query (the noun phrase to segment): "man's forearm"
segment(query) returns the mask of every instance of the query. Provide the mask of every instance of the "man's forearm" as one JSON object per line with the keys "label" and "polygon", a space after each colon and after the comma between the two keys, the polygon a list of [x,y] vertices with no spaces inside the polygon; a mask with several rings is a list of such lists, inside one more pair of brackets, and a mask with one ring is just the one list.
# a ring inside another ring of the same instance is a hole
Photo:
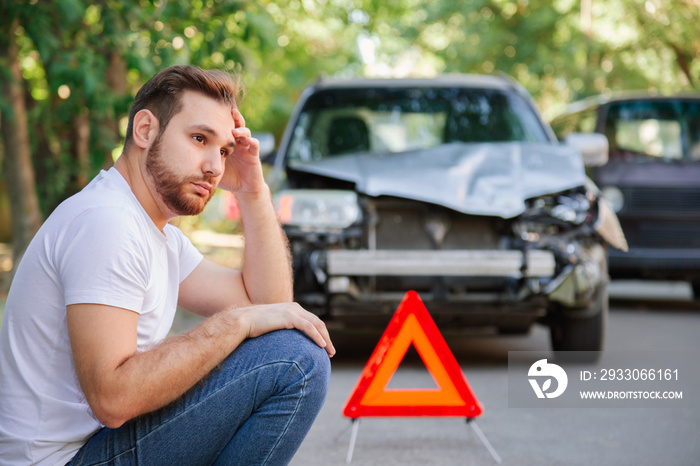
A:
{"label": "man's forearm", "polygon": [[[117,427],[133,417],[161,408],[178,398],[203,378],[232,352],[247,336],[247,331],[236,316],[229,312],[223,312],[204,321],[187,333],[168,338],[155,348],[128,357],[110,373],[91,371],[79,375],[83,389],[94,413],[102,423],[109,427]],[[94,379],[88,373],[98,377]]]}
{"label": "man's forearm", "polygon": [[132,418],[158,409],[176,400],[201,380],[239,346],[247,338],[254,338],[274,330],[294,328],[304,332],[332,356],[335,352],[326,328],[321,320],[295,303],[283,303],[229,308],[205,320],[185,334],[169,338],[150,350],[139,352],[135,349],[138,314],[115,307],[92,304],[69,305],[67,312],[68,327],[76,370],[85,397],[96,417],[107,427],[115,428]]}
{"label": "man's forearm", "polygon": [[263,191],[255,195],[247,193],[237,195],[243,226],[245,238],[244,260],[242,270],[243,280],[251,302],[257,304],[293,301],[293,295],[291,261],[287,239],[279,225],[271,198],[270,192],[267,188]]}

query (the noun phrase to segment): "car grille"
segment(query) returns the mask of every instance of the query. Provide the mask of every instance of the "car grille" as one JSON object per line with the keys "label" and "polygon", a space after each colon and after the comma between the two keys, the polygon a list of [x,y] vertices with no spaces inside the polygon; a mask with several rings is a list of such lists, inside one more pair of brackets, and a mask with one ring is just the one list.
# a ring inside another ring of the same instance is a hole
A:
{"label": "car grille", "polygon": [[631,247],[637,247],[671,249],[700,248],[700,223],[692,224],[679,224],[676,222],[659,222],[641,222],[635,225],[631,224],[627,227],[623,222],[623,226],[628,242]]}
{"label": "car grille", "polygon": [[435,249],[439,246],[443,249],[497,249],[499,241],[499,232],[504,230],[504,220],[496,217],[475,216],[467,215],[435,205],[414,201],[390,198],[384,198],[373,201],[377,216],[376,235],[376,249]]}
{"label": "car grille", "polygon": [[625,201],[623,213],[627,214],[653,212],[679,212],[698,213],[700,210],[700,189],[694,188],[681,189],[673,188],[648,188],[622,188]]}
{"label": "car grille", "polygon": [[672,249],[700,248],[700,188],[633,188],[629,187],[622,189],[625,201],[623,209],[619,214],[621,223],[630,247]]}

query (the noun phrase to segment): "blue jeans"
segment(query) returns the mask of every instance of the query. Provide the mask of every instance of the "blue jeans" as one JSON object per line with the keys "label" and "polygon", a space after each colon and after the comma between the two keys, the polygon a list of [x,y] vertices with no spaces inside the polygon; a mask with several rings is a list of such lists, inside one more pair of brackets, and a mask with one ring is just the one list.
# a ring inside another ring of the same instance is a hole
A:
{"label": "blue jeans", "polygon": [[68,465],[167,465],[276,465],[289,463],[311,426],[325,399],[330,377],[330,361],[325,351],[297,330],[279,330],[244,342],[209,375],[174,403],[129,421],[117,429],[104,428],[91,437]]}

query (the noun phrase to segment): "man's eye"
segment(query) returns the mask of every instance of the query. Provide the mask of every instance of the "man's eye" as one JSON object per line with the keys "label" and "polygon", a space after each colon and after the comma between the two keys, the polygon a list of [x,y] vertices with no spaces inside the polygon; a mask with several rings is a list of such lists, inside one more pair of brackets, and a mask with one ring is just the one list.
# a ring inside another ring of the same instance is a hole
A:
{"label": "man's eye", "polygon": [[192,137],[198,142],[203,143],[205,140],[203,136],[199,135],[196,135]]}
{"label": "man's eye", "polygon": [[226,157],[228,155],[228,151],[224,149],[221,149],[220,152],[222,157]]}

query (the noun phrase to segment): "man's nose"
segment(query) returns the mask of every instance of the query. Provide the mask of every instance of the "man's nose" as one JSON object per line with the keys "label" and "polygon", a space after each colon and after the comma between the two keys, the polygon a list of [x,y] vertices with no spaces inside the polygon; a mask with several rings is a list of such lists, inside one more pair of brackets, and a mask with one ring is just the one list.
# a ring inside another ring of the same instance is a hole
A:
{"label": "man's nose", "polygon": [[222,157],[219,150],[214,151],[208,151],[206,159],[205,159],[202,167],[202,171],[206,174],[210,176],[216,177],[220,176],[223,172],[225,160]]}

